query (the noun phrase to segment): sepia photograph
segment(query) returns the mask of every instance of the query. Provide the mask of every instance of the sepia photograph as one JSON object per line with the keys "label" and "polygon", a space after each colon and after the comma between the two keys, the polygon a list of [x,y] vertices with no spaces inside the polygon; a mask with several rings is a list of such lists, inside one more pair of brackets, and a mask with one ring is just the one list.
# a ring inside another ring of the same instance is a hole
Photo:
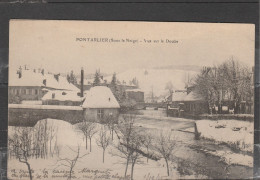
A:
{"label": "sepia photograph", "polygon": [[126,21],[83,21],[61,20],[18,20],[9,20],[9,48],[8,113],[8,160],[7,175],[9,180],[50,180],[54,179],[61,180],[81,179],[86,180],[145,180],[178,179],[247,179],[253,177],[254,117],[255,31],[255,26],[251,24],[227,23],[148,22]]}

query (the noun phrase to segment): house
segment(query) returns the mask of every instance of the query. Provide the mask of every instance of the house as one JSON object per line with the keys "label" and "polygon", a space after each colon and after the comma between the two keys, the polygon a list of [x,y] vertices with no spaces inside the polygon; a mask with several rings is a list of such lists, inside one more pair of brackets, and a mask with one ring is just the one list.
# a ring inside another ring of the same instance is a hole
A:
{"label": "house", "polygon": [[57,105],[74,106],[80,106],[83,98],[79,96],[79,92],[78,91],[74,91],[58,90],[49,90],[42,98],[42,104],[45,105]]}
{"label": "house", "polygon": [[208,111],[208,105],[206,101],[201,97],[200,97],[197,95],[192,91],[185,97],[184,98],[184,102],[183,100],[184,105],[184,109],[185,115],[188,115],[192,116],[201,114],[209,112]]}
{"label": "house", "polygon": [[188,92],[184,90],[179,90],[181,91],[176,91],[171,93],[171,94],[167,99],[168,103],[167,104],[167,114],[170,116],[180,117],[187,116],[193,116],[205,113],[209,112],[208,111],[208,107],[206,101],[201,97],[199,97],[193,92],[192,91],[188,93]]}
{"label": "house", "polygon": [[143,103],[144,101],[144,92],[140,89],[129,89],[125,90],[125,91],[128,98],[133,100],[138,103],[140,102]]}
{"label": "house", "polygon": [[112,118],[117,120],[119,113],[120,106],[109,87],[103,86],[96,86],[94,87],[93,87],[87,92],[83,103],[82,106],[85,120],[90,121],[105,122],[107,118]]}
{"label": "house", "polygon": [[32,102],[40,102],[43,96],[50,90],[60,90],[75,91],[79,91],[79,89],[75,86],[67,81],[67,79],[59,74],[54,74],[46,73],[45,74],[44,69],[34,69],[32,70],[27,68],[23,69],[21,68],[17,71],[10,71],[9,74],[9,83],[8,87],[9,103],[25,103],[29,101]]}

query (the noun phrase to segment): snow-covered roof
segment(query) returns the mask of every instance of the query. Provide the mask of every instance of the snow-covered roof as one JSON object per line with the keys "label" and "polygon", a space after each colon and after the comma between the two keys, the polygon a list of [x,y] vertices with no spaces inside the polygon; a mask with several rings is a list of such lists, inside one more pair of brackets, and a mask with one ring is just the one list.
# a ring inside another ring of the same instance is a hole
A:
{"label": "snow-covered roof", "polygon": [[187,92],[173,92],[172,95],[172,101],[184,101],[185,97],[187,96]]}
{"label": "snow-covered roof", "polygon": [[42,98],[42,100],[50,100],[67,101],[78,101],[78,102],[82,101],[82,99],[79,95],[78,97],[78,91],[71,91],[55,90],[50,90],[52,91],[48,91]]}
{"label": "snow-covered roof", "polygon": [[10,69],[9,74],[9,86],[43,86],[43,81],[42,74],[40,73],[34,73],[33,71],[27,70],[22,70],[22,75],[20,79],[19,76],[16,71],[11,71]]}
{"label": "snow-covered roof", "polygon": [[140,89],[126,89],[128,90],[124,90],[127,92],[144,92]]}
{"label": "snow-covered roof", "polygon": [[[58,79],[59,80],[55,79],[54,74],[50,74],[46,73],[43,74],[39,72],[35,72],[31,70],[22,70],[21,74],[21,78],[19,78],[19,73],[18,75],[16,71],[10,71],[9,74],[9,86],[35,86],[51,88],[55,89],[59,89],[75,91],[79,91],[79,89],[75,86],[67,81],[66,77],[61,76],[60,75]],[[44,82],[45,80],[46,84],[45,86]]]}
{"label": "snow-covered roof", "polygon": [[202,99],[204,98],[200,97],[193,92],[190,92],[188,95],[187,92],[183,91],[180,91],[172,93],[172,101],[183,101],[181,102],[188,101],[199,101],[204,100]]}
{"label": "snow-covered roof", "polygon": [[120,108],[120,106],[113,94],[111,90],[107,87],[103,86],[97,86],[93,87],[87,92],[85,100],[82,106],[84,108]]}
{"label": "snow-covered roof", "polygon": [[190,92],[184,99],[184,101],[199,101],[204,100],[202,99],[204,98],[200,97],[193,92]]}

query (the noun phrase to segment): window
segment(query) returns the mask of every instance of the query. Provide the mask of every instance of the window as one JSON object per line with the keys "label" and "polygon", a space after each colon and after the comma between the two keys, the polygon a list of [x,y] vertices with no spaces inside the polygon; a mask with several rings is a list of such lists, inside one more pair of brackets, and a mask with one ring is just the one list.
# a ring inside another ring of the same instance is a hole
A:
{"label": "window", "polygon": [[22,94],[26,94],[26,89],[22,89]]}
{"label": "window", "polygon": [[38,95],[38,89],[35,89],[35,95]]}
{"label": "window", "polygon": [[99,119],[102,119],[104,116],[104,109],[98,109],[97,114]]}
{"label": "window", "polygon": [[19,95],[19,89],[16,89],[16,95]]}
{"label": "window", "polygon": [[26,89],[26,95],[30,94],[29,93],[29,89]]}
{"label": "window", "polygon": [[33,94],[32,93],[32,89],[29,89],[29,95]]}

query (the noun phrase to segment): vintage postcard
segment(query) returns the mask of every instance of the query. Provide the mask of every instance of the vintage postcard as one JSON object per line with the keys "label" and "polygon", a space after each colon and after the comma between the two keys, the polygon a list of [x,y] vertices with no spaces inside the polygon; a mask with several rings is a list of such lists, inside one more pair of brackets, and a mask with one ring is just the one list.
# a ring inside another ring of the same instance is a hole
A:
{"label": "vintage postcard", "polygon": [[219,23],[132,22],[41,20],[10,20],[9,82],[8,161],[8,178],[12,180],[26,179],[35,180],[63,180],[78,179],[89,180],[118,179],[141,180],[164,179],[232,179],[251,178],[253,174],[254,97],[254,77],[255,27],[251,24]]}

